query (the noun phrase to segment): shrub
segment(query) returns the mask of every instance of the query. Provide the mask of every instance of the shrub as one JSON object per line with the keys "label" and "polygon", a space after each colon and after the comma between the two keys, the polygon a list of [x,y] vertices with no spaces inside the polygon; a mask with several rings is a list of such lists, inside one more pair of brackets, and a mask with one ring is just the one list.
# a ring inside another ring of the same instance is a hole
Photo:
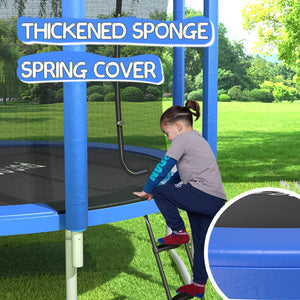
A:
{"label": "shrub", "polygon": [[22,97],[22,100],[25,102],[29,102],[33,99],[31,98],[33,97],[26,95]]}
{"label": "shrub", "polygon": [[221,102],[230,102],[231,100],[230,96],[229,96],[226,94],[221,94],[220,96],[219,94],[218,101]]}
{"label": "shrub", "polygon": [[203,91],[201,90],[196,90],[198,91],[194,91],[190,92],[187,98],[187,100],[189,100],[202,101],[203,99]]}
{"label": "shrub", "polygon": [[114,102],[115,100],[115,93],[107,93],[104,98],[104,101],[107,102]]}
{"label": "shrub", "polygon": [[64,95],[63,94],[63,88],[62,88],[58,90],[57,90],[55,94],[55,98],[56,102],[63,102]]}
{"label": "shrub", "polygon": [[250,91],[248,97],[248,101],[254,101],[267,102],[271,102],[275,99],[271,96],[273,95],[267,90],[259,89],[254,89]]}
{"label": "shrub", "polygon": [[155,86],[149,86],[146,88],[146,92],[145,99],[154,101],[157,100],[161,100],[161,87]]}
{"label": "shrub", "polygon": [[161,87],[157,86],[154,86],[150,85],[146,88],[146,92],[150,93],[156,96],[157,97],[159,97],[161,93]]}
{"label": "shrub", "polygon": [[143,93],[142,92],[139,88],[131,86],[129,87],[127,87],[122,90],[121,89],[121,94],[120,94],[122,102],[123,101],[134,102],[138,102],[143,101],[144,97]]}
{"label": "shrub", "polygon": [[284,100],[292,102],[295,100],[297,100],[297,92],[295,88],[286,86],[282,83],[276,83],[274,86],[273,94],[276,101],[284,101]]}
{"label": "shrub", "polygon": [[44,104],[54,103],[54,93],[53,89],[49,88],[52,86],[38,83],[36,84],[34,84],[32,90],[32,96],[35,103]]}
{"label": "shrub", "polygon": [[115,91],[114,85],[110,83],[104,83],[103,88],[103,94],[105,95],[109,93],[114,93]]}
{"label": "shrub", "polygon": [[267,90],[271,93],[272,93],[274,89],[275,83],[268,81],[263,81],[265,82],[259,85],[261,89],[266,90]]}
{"label": "shrub", "polygon": [[238,100],[243,101],[249,101],[249,95],[250,91],[246,89],[242,90],[240,94],[240,99]]}
{"label": "shrub", "polygon": [[218,92],[218,96],[223,94],[227,94],[227,90],[223,89],[219,89]]}
{"label": "shrub", "polygon": [[234,86],[228,90],[228,94],[232,100],[241,100],[242,91],[242,87],[237,85],[238,86]]}
{"label": "shrub", "polygon": [[104,96],[102,94],[96,93],[91,94],[88,98],[88,101],[100,102],[104,101]]}
{"label": "shrub", "polygon": [[87,95],[88,97],[93,94],[95,93],[102,94],[103,94],[103,86],[101,85],[94,85],[87,88]]}

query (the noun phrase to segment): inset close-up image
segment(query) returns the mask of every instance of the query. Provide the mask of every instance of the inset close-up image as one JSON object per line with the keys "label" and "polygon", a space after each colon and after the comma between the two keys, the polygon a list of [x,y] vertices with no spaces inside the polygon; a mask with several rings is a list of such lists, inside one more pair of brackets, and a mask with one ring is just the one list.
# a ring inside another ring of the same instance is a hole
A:
{"label": "inset close-up image", "polygon": [[258,188],[241,194],[226,203],[214,218],[207,233],[205,244],[205,261],[210,281],[223,299],[285,299],[300,299],[299,281],[300,277],[300,195],[294,192],[277,188]]}

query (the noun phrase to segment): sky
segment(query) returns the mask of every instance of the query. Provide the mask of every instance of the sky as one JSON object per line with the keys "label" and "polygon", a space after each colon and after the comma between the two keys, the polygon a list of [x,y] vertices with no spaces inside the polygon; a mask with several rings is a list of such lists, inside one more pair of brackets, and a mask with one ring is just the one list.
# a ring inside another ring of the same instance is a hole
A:
{"label": "sky", "polygon": [[[232,41],[235,40],[237,41],[244,40],[244,45],[246,53],[250,54],[254,52],[250,49],[252,49],[254,45],[256,38],[256,33],[249,34],[247,31],[243,30],[242,23],[243,22],[242,15],[242,10],[248,3],[255,2],[250,0],[219,0],[219,21],[225,24],[228,31],[227,37]],[[203,0],[185,0],[185,6],[197,10],[203,11]],[[173,0],[169,0],[169,6],[168,10],[172,12]]]}

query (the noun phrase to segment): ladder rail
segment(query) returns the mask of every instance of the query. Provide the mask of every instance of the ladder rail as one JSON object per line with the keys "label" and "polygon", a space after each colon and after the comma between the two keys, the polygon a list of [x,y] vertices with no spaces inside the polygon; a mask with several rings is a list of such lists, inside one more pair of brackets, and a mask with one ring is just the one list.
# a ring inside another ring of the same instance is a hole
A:
{"label": "ladder rail", "polygon": [[[173,251],[178,255],[173,249],[178,247],[181,245],[159,245],[157,246],[148,216],[144,216],[144,217],[152,246],[153,250],[159,270],[163,283],[164,287],[168,300],[186,300],[194,298],[193,296],[187,293],[180,293],[176,295],[176,296],[172,298],[170,293],[169,288],[165,274],[163,268],[159,254],[160,252],[164,251],[169,250],[169,252]],[[187,244],[185,244],[187,253],[190,261],[192,267],[193,260],[192,262],[192,256],[189,248]],[[183,263],[180,258],[178,258],[176,263],[178,267],[177,261],[183,264]],[[182,271],[181,269],[180,272]]]}
{"label": "ladder rail", "polygon": [[193,268],[193,257],[189,247],[189,244],[187,243],[185,244],[184,244],[188,257],[190,265],[191,265],[191,268]]}
{"label": "ladder rail", "polygon": [[163,283],[164,287],[168,300],[172,300],[172,298],[169,289],[165,274],[163,269],[161,261],[158,253],[160,252],[157,248],[154,236],[149,220],[148,215],[144,216],[144,217],[148,231],[150,237],[151,243],[153,247],[153,252],[155,256],[156,260],[159,270]]}

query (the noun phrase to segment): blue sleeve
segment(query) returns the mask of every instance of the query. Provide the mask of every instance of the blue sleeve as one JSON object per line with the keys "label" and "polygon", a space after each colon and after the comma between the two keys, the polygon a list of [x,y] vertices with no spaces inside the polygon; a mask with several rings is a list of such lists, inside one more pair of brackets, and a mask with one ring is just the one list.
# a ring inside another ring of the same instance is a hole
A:
{"label": "blue sleeve", "polygon": [[176,160],[168,156],[164,156],[164,158],[159,162],[154,170],[148,179],[144,188],[143,191],[147,193],[151,194],[154,187],[158,185],[167,175],[176,164],[177,162]]}
{"label": "blue sleeve", "polygon": [[172,175],[170,179],[165,183],[168,184],[176,184],[182,181],[181,180],[181,179],[179,175],[178,171]]}

